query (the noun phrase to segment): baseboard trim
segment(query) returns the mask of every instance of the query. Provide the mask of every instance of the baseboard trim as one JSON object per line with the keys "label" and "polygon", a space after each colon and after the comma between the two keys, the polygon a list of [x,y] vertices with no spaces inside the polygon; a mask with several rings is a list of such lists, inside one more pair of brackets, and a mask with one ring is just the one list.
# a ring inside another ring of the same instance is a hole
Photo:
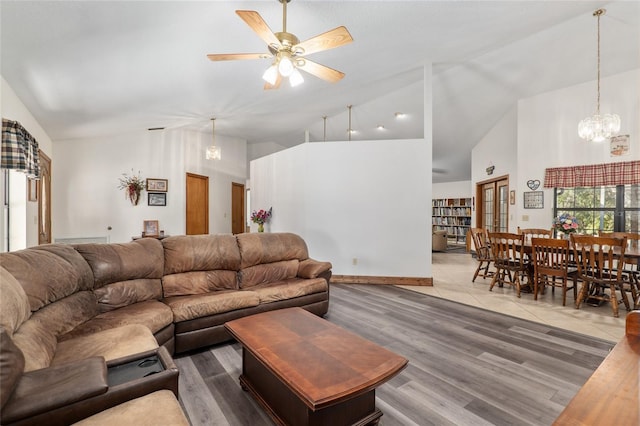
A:
{"label": "baseboard trim", "polygon": [[348,284],[367,284],[390,285],[426,286],[433,286],[433,277],[393,277],[371,276],[343,275],[332,275],[331,280],[332,283]]}

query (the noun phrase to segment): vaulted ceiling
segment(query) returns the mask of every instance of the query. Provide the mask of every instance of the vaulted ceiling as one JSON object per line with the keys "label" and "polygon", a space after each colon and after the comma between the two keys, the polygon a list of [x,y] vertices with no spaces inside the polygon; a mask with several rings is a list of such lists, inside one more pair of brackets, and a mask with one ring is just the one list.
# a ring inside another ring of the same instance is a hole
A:
{"label": "vaulted ceiling", "polygon": [[[640,1],[356,1],[292,0],[288,6],[287,30],[304,40],[344,24],[355,40],[351,44],[312,55],[313,60],[347,74],[339,83],[328,83],[305,73],[303,85],[293,88],[284,83],[279,90],[263,90],[262,72],[271,64],[269,60],[210,62],[207,53],[267,52],[264,42],[234,13],[238,9],[258,11],[273,31],[282,31],[282,5],[278,0],[244,1],[1,1],[0,6],[1,32],[1,74],[52,139],[81,139],[160,127],[183,127],[210,132],[210,118],[216,116],[216,133],[247,139],[248,144],[274,143],[288,148],[304,141],[347,140],[348,119],[347,105],[352,105],[352,140],[422,138],[424,133],[424,66],[433,66],[433,155],[434,183],[470,179],[470,150],[520,98],[596,79],[596,21],[591,12],[602,6],[608,10],[601,22],[603,76],[640,68]],[[394,112],[407,113],[401,121],[395,117]],[[615,96],[604,88],[602,96]]]}

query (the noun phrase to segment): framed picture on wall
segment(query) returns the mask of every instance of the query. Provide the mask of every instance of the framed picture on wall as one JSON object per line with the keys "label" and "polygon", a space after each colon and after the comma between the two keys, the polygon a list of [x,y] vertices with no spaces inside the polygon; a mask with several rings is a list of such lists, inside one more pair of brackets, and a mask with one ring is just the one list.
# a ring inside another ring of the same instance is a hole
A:
{"label": "framed picture on wall", "polygon": [[143,236],[146,237],[155,237],[159,236],[159,222],[156,220],[145,220],[143,223]]}
{"label": "framed picture on wall", "polygon": [[167,179],[163,179],[147,178],[146,181],[147,191],[152,192],[167,192],[168,190],[168,181]]}
{"label": "framed picture on wall", "polygon": [[510,205],[514,205],[516,201],[516,195],[515,190],[511,190],[509,194],[509,199]]}
{"label": "framed picture on wall", "polygon": [[151,206],[166,206],[166,198],[167,194],[165,193],[153,193],[149,192],[148,195],[148,205]]}
{"label": "framed picture on wall", "polygon": [[544,208],[544,191],[531,191],[529,192],[524,192],[524,209],[540,209]]}

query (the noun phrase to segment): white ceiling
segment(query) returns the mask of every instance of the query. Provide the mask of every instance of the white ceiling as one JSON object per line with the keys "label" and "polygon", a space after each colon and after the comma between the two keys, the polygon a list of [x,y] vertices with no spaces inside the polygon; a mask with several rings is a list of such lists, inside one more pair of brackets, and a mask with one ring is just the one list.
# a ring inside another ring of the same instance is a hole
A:
{"label": "white ceiling", "polygon": [[[267,52],[264,42],[234,13],[239,9],[258,11],[273,31],[282,31],[282,7],[278,0],[246,1],[1,1],[1,74],[53,140],[111,135],[155,127],[186,127],[210,132],[210,117],[216,116],[216,133],[242,138],[253,144],[271,142],[290,147],[304,141],[307,130],[312,142],[325,139],[323,116],[327,116],[326,140],[346,140],[348,124],[347,105],[352,105],[352,140],[423,138],[423,65],[433,63],[433,182],[470,180],[470,150],[520,98],[596,79],[596,20],[591,13],[600,6],[608,9],[601,22],[603,76],[640,68],[640,1],[347,1],[293,0],[288,6],[287,30],[304,40],[344,24],[354,38],[354,43],[310,56],[312,60],[347,73],[344,79],[333,85],[305,73],[305,84],[291,89],[286,83],[277,91],[264,91],[261,77],[270,60],[211,62],[205,56],[209,53]],[[393,117],[397,111],[409,114],[401,121]],[[374,128],[379,124],[386,126],[383,132]]]}

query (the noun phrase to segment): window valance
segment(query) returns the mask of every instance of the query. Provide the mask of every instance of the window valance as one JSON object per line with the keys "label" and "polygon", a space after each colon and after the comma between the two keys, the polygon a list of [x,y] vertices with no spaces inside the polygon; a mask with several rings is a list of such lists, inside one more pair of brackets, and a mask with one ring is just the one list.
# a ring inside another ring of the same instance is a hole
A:
{"label": "window valance", "polygon": [[545,169],[544,188],[562,188],[585,187],[640,184],[640,161],[631,161],[629,162],[620,162],[603,164],[550,168]]}
{"label": "window valance", "polygon": [[11,169],[26,173],[28,177],[35,178],[39,178],[40,174],[39,165],[38,142],[21,124],[16,121],[9,120],[2,118],[2,125],[1,156],[0,169]]}

